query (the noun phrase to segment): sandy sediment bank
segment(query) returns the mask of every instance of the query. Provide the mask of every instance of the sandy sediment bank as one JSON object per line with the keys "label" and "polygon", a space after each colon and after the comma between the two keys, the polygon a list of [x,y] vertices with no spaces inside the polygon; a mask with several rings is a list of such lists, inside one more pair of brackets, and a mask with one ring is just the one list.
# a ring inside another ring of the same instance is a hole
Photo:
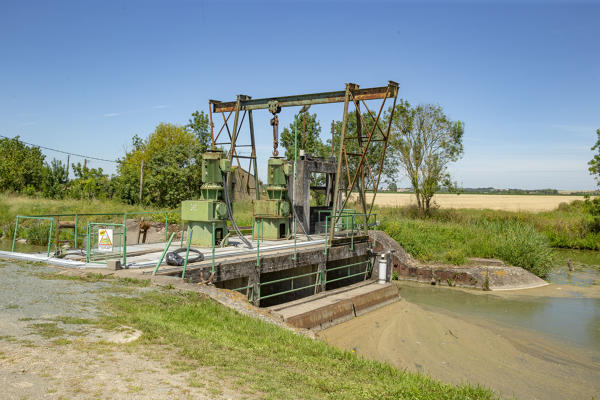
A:
{"label": "sandy sediment bank", "polygon": [[[451,383],[471,382],[489,387],[508,398],[515,396],[520,399],[546,399],[589,398],[600,393],[600,350],[596,352],[555,341],[535,332],[501,326],[487,320],[431,311],[406,301],[401,301],[323,331],[318,335],[322,340],[341,348],[354,351],[361,356],[390,363],[396,367],[427,374],[434,378]],[[531,289],[539,292],[552,290],[547,288]],[[506,291],[501,296],[511,296]]]}

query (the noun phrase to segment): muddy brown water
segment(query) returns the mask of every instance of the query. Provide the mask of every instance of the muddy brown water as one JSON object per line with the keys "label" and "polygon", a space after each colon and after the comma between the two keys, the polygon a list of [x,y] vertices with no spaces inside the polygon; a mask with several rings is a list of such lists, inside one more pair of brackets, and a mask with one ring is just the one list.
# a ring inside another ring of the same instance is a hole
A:
{"label": "muddy brown water", "polygon": [[[397,367],[426,374],[449,383],[469,382],[491,388],[504,398],[533,399],[600,399],[600,267],[576,261],[576,272],[570,272],[560,265],[549,278],[554,282],[545,287],[519,291],[487,292],[434,286],[405,282],[399,283],[402,300],[396,303],[320,332],[320,338],[333,345],[353,351],[362,356],[387,362]],[[575,254],[578,260],[588,257],[595,258],[598,254]]]}

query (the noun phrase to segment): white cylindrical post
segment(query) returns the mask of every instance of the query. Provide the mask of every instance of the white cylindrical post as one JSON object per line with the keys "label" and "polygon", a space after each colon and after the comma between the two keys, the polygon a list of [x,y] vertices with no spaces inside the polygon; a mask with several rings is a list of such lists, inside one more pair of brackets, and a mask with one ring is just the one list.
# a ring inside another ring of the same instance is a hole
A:
{"label": "white cylindrical post", "polygon": [[378,273],[378,283],[381,284],[385,284],[387,279],[387,258],[385,253],[379,256]]}

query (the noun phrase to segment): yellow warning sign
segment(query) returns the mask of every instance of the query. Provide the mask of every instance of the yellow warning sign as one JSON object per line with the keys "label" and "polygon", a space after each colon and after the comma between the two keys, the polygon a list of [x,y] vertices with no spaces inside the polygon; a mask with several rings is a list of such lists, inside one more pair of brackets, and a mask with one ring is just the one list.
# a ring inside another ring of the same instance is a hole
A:
{"label": "yellow warning sign", "polygon": [[98,230],[98,250],[101,251],[109,251],[109,252],[113,250],[113,229],[108,229],[102,228]]}

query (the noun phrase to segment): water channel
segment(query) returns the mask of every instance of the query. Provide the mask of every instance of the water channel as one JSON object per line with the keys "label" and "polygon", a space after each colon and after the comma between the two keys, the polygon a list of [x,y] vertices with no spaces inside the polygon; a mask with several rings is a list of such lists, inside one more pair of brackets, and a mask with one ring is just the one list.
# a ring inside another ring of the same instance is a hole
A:
{"label": "water channel", "polygon": [[[590,398],[600,395],[600,251],[557,251],[555,268],[547,278],[550,285],[535,289],[495,292],[434,286],[402,281],[398,283],[402,301],[321,332],[322,339],[339,347],[354,351],[361,356],[377,359],[407,370],[426,374],[446,382],[480,384],[496,391],[504,398],[537,399]],[[567,268],[567,259],[572,259],[573,272]]]}

